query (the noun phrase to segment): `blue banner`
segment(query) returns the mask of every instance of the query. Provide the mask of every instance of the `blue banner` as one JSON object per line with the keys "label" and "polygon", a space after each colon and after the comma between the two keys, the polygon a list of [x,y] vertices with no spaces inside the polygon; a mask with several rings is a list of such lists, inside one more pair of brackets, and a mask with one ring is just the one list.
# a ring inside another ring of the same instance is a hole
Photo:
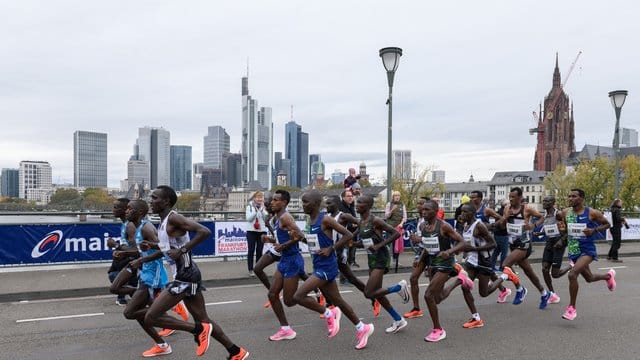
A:
{"label": "blue banner", "polygon": [[[108,248],[106,244],[108,238],[120,239],[120,224],[109,223],[107,224],[58,224],[36,225],[0,225],[0,265],[12,265],[73,262],[108,260],[112,260],[112,249]],[[215,222],[202,222],[201,224],[208,228],[212,235],[194,249],[194,255],[215,255]]]}

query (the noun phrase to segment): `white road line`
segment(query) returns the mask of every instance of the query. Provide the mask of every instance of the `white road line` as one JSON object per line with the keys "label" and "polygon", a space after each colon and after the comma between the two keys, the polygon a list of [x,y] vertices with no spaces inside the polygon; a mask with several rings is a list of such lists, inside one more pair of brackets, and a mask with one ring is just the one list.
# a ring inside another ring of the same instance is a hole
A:
{"label": "white road line", "polygon": [[99,316],[103,316],[106,314],[102,313],[92,313],[90,314],[86,314],[70,315],[62,316],[50,317],[40,318],[26,319],[16,320],[16,323],[31,322],[41,321],[52,320],[66,319],[73,318],[88,317]]}
{"label": "white road line", "polygon": [[626,266],[613,266],[615,267],[610,267],[596,268],[599,270],[617,269],[624,269],[628,267]]}
{"label": "white road line", "polygon": [[232,301],[216,302],[208,303],[204,304],[207,306],[218,305],[233,304],[238,303],[242,303],[242,301],[240,300],[234,300]]}
{"label": "white road line", "polygon": [[343,290],[338,292],[341,294],[353,293],[353,290]]}

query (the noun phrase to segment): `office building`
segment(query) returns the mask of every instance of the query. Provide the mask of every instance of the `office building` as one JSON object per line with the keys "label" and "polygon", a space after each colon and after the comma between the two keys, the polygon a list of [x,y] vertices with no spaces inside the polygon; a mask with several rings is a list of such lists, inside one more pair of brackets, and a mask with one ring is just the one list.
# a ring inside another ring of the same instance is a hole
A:
{"label": "office building", "polygon": [[301,131],[301,126],[293,121],[289,121],[285,126],[285,158],[290,160],[291,164],[289,175],[289,181],[291,186],[302,188],[307,187],[309,180],[309,154],[308,145],[309,141],[308,134]]}
{"label": "office building", "polygon": [[254,181],[258,181],[263,188],[271,188],[272,180],[273,126],[271,108],[265,107],[258,108],[258,101],[249,95],[248,81],[248,77],[242,77],[242,176],[243,184],[246,185]]}
{"label": "office building", "polygon": [[19,191],[19,170],[15,169],[3,168],[1,174],[1,178],[0,195],[6,197],[18,197]]}
{"label": "office building", "polygon": [[220,126],[208,126],[208,133],[203,140],[203,163],[206,168],[222,169],[223,165],[223,155],[230,152],[230,137],[224,128]]}
{"label": "office building", "polygon": [[241,154],[237,153],[225,153],[223,156],[223,166],[222,170],[223,178],[223,183],[230,187],[238,187],[242,186],[242,158]]}
{"label": "office building", "polygon": [[87,131],[75,131],[73,135],[74,143],[74,187],[107,187],[107,134]]}
{"label": "office building", "polygon": [[620,146],[623,147],[637,147],[638,145],[638,131],[634,129],[626,128],[621,128],[621,133]]}
{"label": "office building", "polygon": [[149,161],[149,180],[150,188],[154,188],[160,185],[170,185],[170,132],[162,128],[148,127],[139,128],[139,136],[136,143],[136,151],[134,151],[135,160]]}
{"label": "office building", "polygon": [[170,186],[177,191],[187,190],[191,189],[192,169],[192,147],[183,145],[170,145],[170,179]]}
{"label": "office building", "polygon": [[413,178],[412,174],[411,151],[409,150],[393,150],[392,164],[393,174],[394,179],[409,180]]}
{"label": "office building", "polygon": [[136,160],[132,159],[127,162],[127,188],[137,184],[140,188],[150,187],[150,179],[149,162],[142,160]]}
{"label": "office building", "polygon": [[48,203],[50,198],[52,187],[52,169],[49,163],[44,161],[21,161],[19,169],[19,197],[29,201],[33,201],[40,205],[44,205]]}

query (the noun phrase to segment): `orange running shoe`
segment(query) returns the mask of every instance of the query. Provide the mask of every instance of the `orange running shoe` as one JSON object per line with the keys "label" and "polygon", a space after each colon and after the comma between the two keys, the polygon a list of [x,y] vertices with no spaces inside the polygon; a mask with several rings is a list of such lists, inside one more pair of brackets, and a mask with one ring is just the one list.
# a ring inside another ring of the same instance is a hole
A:
{"label": "orange running shoe", "polygon": [[267,302],[262,306],[265,308],[269,308],[271,305],[271,303],[268,299]]}
{"label": "orange running shoe", "polygon": [[142,356],[145,357],[153,357],[161,355],[167,355],[172,353],[172,349],[171,349],[170,345],[169,345],[165,343],[166,346],[164,347],[159,346],[158,344],[154,344],[154,346],[150,349],[144,352],[143,352]]}
{"label": "orange running shoe", "polygon": [[175,333],[176,330],[172,329],[165,328],[157,333],[159,337],[166,337],[171,335]]}
{"label": "orange running shoe", "polygon": [[408,319],[411,318],[415,318],[422,317],[423,315],[423,311],[419,309],[414,309],[404,314],[403,317]]}
{"label": "orange running shoe", "polygon": [[228,360],[244,360],[248,358],[250,354],[246,349],[242,348],[240,348],[240,351],[235,355],[230,355],[228,358]]}
{"label": "orange running shoe", "polygon": [[212,325],[209,323],[202,323],[203,330],[198,334],[197,339],[197,343],[198,343],[196,351],[197,356],[202,356],[208,349],[210,342],[211,335],[212,331]]}
{"label": "orange running shoe", "polygon": [[316,293],[317,300],[318,302],[321,306],[325,306],[326,302],[326,300],[323,294],[319,293],[321,294]]}
{"label": "orange running shoe", "polygon": [[189,315],[187,310],[183,303],[184,302],[180,302],[171,310],[175,313],[182,317],[183,320],[186,321],[189,319]]}
{"label": "orange running shoe", "polygon": [[463,327],[468,329],[471,328],[483,327],[484,326],[483,321],[482,319],[476,320],[472,318],[470,320],[463,324]]}
{"label": "orange running shoe", "polygon": [[514,273],[510,267],[504,267],[503,270],[503,274],[507,275],[508,278],[516,287],[519,286],[519,280],[518,276]]}
{"label": "orange running shoe", "polygon": [[380,312],[380,307],[381,307],[380,303],[376,300],[374,298],[373,307],[373,311],[374,317],[378,317]]}

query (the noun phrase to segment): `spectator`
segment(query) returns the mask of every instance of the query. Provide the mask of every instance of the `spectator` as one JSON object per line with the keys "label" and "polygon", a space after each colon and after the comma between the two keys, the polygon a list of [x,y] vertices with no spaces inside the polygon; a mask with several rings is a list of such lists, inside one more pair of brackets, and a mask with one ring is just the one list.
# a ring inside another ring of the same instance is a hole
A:
{"label": "spectator", "polygon": [[385,219],[386,223],[395,228],[400,233],[400,237],[397,238],[394,244],[393,258],[397,260],[400,253],[402,253],[404,249],[403,230],[403,226],[407,219],[407,214],[405,205],[400,200],[401,195],[399,191],[392,191],[392,198],[390,202],[386,204],[385,213]]}
{"label": "spectator", "polygon": [[254,262],[254,252],[255,254],[255,262],[257,263],[261,256],[263,251],[263,243],[261,240],[262,235],[265,234],[267,229],[265,223],[268,213],[264,203],[264,195],[261,191],[257,191],[252,196],[249,203],[246,208],[246,219],[247,223],[246,228],[246,235],[248,247],[247,261],[249,276],[255,276],[253,272]]}
{"label": "spectator", "polygon": [[[339,211],[350,215],[356,218],[355,203],[355,197],[353,191],[349,189],[345,189],[341,194],[341,200],[339,206]],[[356,252],[356,248],[350,243],[348,249],[347,261],[349,265],[355,267],[359,268],[360,267],[357,263],[355,257]],[[356,226],[352,224],[347,224],[347,230],[354,232],[356,228]],[[342,276],[341,278],[341,283],[344,283]]]}
{"label": "spectator", "polygon": [[622,202],[620,199],[615,199],[612,204],[610,210],[611,211],[612,223],[610,230],[612,236],[612,240],[610,250],[609,250],[607,259],[613,262],[623,262],[617,257],[619,256],[618,251],[621,245],[621,228],[623,224],[628,228],[625,218],[623,218],[621,214]]}
{"label": "spectator", "polygon": [[360,177],[361,176],[356,176],[356,172],[355,168],[351,168],[347,171],[349,171],[349,175],[344,179],[343,184],[344,188],[346,189],[350,189],[357,181]]}
{"label": "spectator", "polygon": [[[494,226],[494,236],[496,243],[496,247],[493,251],[491,259],[491,263],[494,270],[498,271],[502,271],[502,265],[508,255],[509,247],[509,239],[507,231],[505,227],[496,223],[496,226]],[[497,212],[500,216],[504,216],[504,211],[505,207],[509,202],[505,199],[501,201],[501,205]],[[500,266],[497,267],[497,259],[500,254]]]}

